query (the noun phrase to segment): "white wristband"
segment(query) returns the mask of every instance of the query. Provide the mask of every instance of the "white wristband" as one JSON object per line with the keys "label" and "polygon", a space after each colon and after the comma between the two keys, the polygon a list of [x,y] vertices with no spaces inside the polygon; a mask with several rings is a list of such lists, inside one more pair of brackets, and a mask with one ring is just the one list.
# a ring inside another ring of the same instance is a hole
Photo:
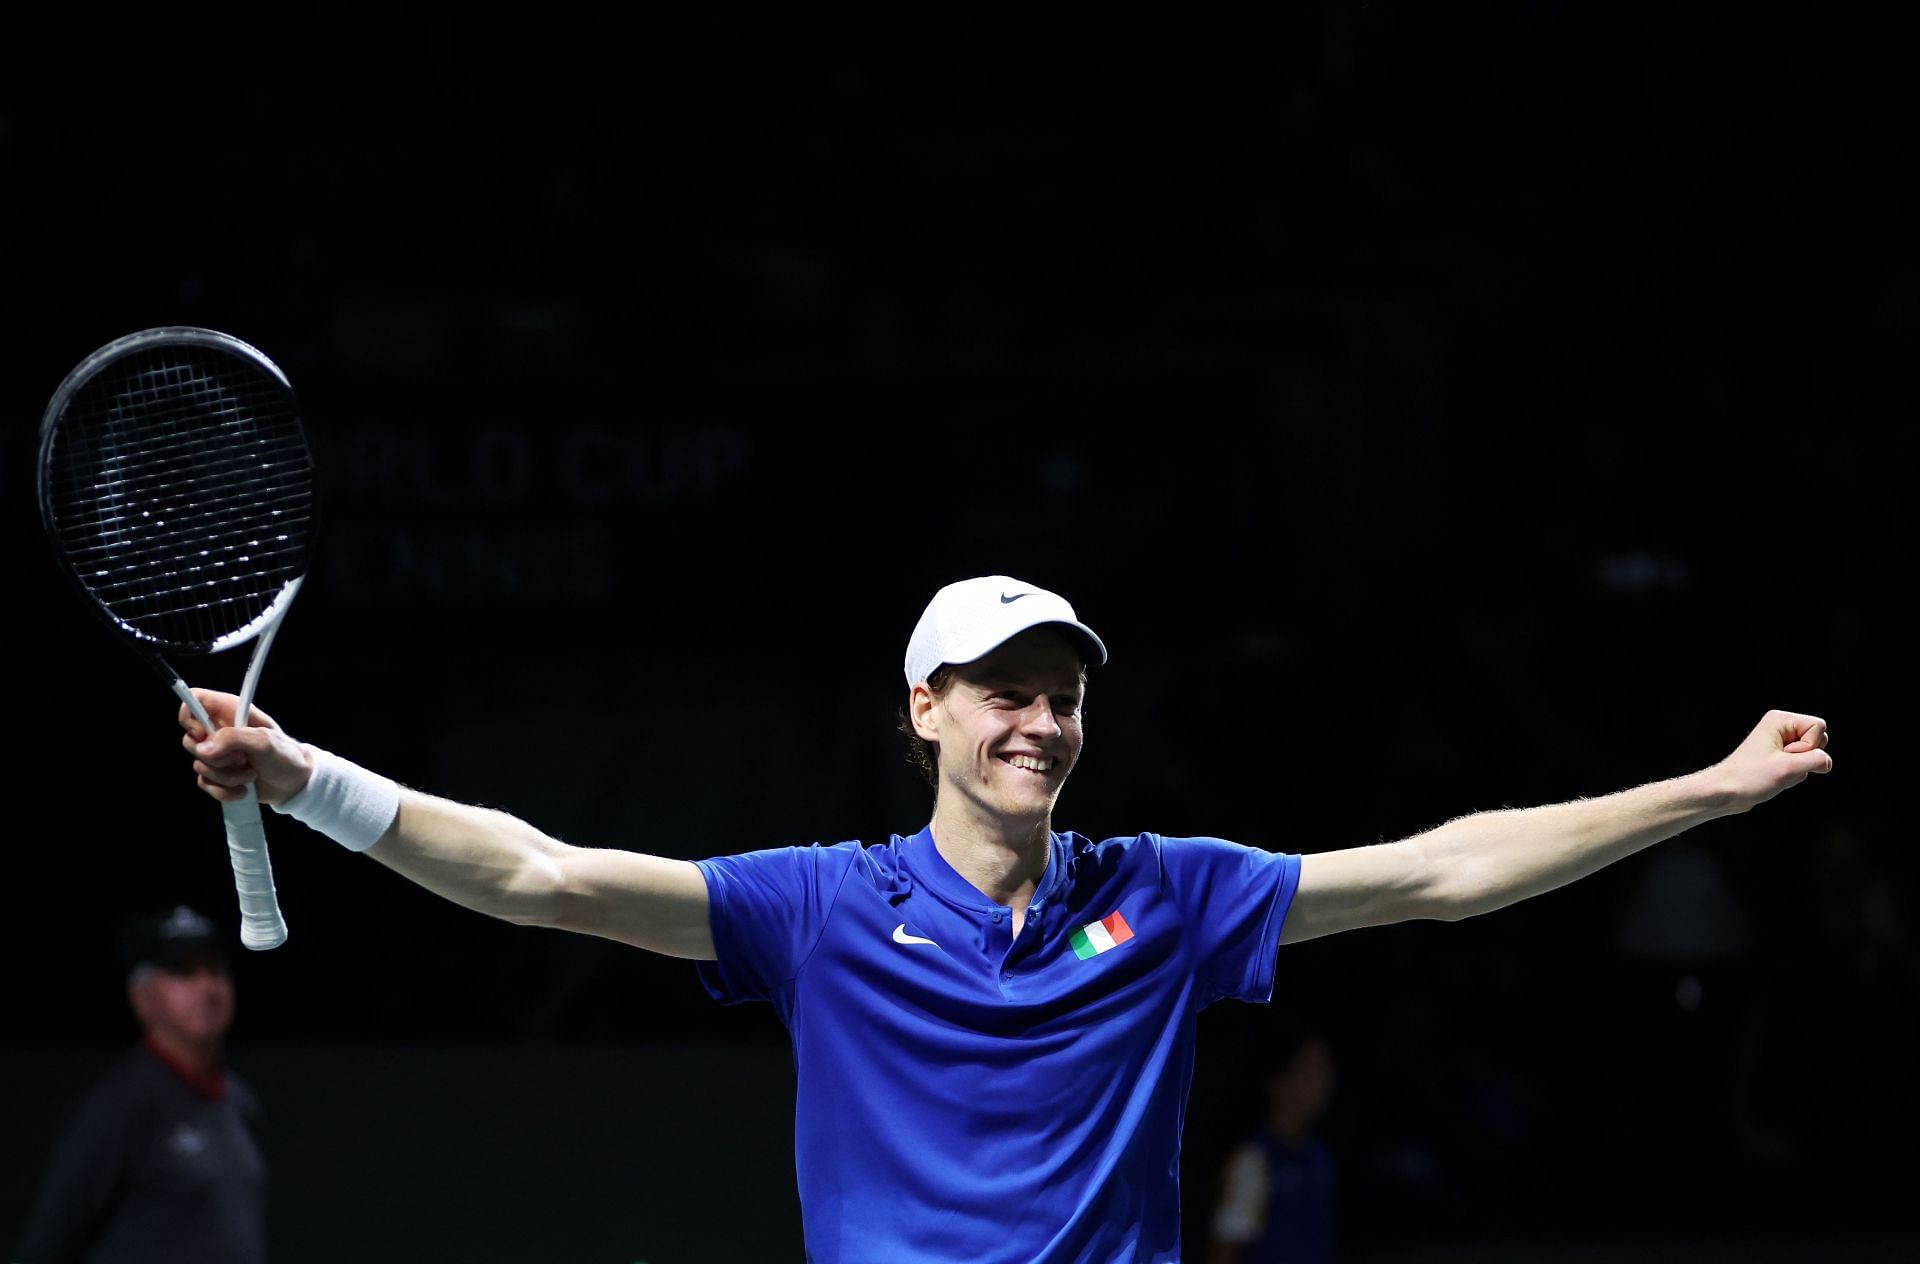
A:
{"label": "white wristband", "polygon": [[399,812],[399,784],[313,745],[303,744],[313,761],[313,772],[306,786],[283,802],[272,805],[275,811],[288,815],[355,852],[368,850],[392,826]]}

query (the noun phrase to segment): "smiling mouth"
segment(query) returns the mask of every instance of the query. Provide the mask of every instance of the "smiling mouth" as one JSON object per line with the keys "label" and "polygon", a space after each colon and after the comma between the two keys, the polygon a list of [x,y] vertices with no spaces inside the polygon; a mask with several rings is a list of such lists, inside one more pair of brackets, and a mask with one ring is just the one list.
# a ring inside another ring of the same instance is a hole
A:
{"label": "smiling mouth", "polygon": [[1016,768],[1032,772],[1044,774],[1052,769],[1055,762],[1052,758],[1023,755],[1000,756],[1000,759]]}

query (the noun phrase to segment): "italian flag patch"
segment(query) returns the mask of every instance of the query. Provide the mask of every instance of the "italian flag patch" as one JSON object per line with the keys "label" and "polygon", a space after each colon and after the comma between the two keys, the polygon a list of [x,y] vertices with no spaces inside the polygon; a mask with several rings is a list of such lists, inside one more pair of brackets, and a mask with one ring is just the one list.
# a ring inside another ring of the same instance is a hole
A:
{"label": "italian flag patch", "polygon": [[1071,945],[1079,959],[1085,960],[1114,948],[1132,938],[1133,932],[1119,911],[1115,912],[1099,921],[1087,924],[1074,932],[1070,939]]}

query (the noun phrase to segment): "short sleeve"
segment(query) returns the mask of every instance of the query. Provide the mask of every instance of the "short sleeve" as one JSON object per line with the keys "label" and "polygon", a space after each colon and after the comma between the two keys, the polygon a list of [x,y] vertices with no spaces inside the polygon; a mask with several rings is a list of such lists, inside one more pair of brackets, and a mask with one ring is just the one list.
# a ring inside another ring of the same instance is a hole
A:
{"label": "short sleeve", "polygon": [[716,1000],[727,1004],[776,999],[776,993],[797,974],[824,929],[838,891],[859,855],[860,843],[850,842],[836,845],[780,848],[717,857],[695,862],[707,883],[710,926],[718,959],[697,963],[702,983]]}
{"label": "short sleeve", "polygon": [[1175,898],[1194,949],[1198,977],[1212,985],[1212,998],[1264,1002],[1270,1000],[1280,930],[1298,884],[1300,857],[1296,854],[1271,852],[1209,837],[1160,837],[1159,846],[1163,876]]}

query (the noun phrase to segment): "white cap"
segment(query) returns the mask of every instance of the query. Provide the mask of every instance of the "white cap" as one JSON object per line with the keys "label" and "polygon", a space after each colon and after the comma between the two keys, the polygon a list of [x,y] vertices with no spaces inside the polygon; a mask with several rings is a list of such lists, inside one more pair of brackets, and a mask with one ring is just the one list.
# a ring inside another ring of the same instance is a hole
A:
{"label": "white cap", "polygon": [[982,657],[1020,632],[1041,624],[1060,624],[1082,634],[1095,664],[1107,662],[1106,647],[1092,630],[1079,621],[1066,599],[1029,583],[998,574],[955,582],[940,589],[923,612],[910,638],[905,657],[905,676],[910,689],[944,664],[966,664]]}

